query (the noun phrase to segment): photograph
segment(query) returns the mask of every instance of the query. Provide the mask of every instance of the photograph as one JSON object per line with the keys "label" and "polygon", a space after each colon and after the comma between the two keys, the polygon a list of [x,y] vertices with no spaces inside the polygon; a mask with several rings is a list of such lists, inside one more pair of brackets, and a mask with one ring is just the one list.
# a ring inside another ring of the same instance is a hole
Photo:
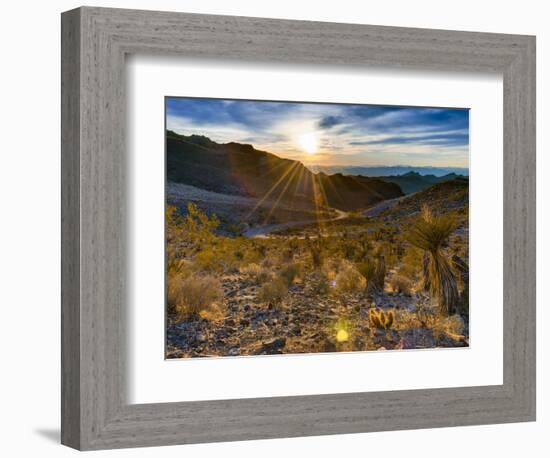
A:
{"label": "photograph", "polygon": [[422,107],[165,97],[166,206],[165,226],[166,260],[166,358],[209,357],[469,347],[469,109]]}

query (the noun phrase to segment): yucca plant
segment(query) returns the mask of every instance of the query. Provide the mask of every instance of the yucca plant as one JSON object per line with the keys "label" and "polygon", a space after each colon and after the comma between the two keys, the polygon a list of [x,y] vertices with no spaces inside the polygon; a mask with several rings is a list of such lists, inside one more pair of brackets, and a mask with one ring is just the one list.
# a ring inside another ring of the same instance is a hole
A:
{"label": "yucca plant", "polygon": [[441,249],[456,226],[455,219],[448,215],[437,216],[432,213],[428,206],[423,206],[421,214],[407,235],[407,240],[413,245],[425,251],[423,271],[424,275],[424,286],[438,300],[441,313],[447,315],[453,314],[459,301],[457,280],[449,261]]}
{"label": "yucca plant", "polygon": [[357,263],[356,267],[360,274],[365,278],[367,291],[374,291],[374,285],[373,280],[375,276],[376,269],[376,265],[374,261],[370,258],[366,257],[363,262]]}
{"label": "yucca plant", "polygon": [[457,255],[452,256],[452,263],[455,269],[458,273],[462,281],[463,287],[462,291],[460,295],[460,306],[458,311],[463,317],[467,319],[469,315],[469,265],[461,258]]}
{"label": "yucca plant", "polygon": [[376,292],[384,289],[384,285],[386,272],[386,268],[384,256],[380,255],[375,262],[372,258],[367,257],[361,262],[356,264],[357,269],[361,275],[366,279],[366,288],[367,292]]}

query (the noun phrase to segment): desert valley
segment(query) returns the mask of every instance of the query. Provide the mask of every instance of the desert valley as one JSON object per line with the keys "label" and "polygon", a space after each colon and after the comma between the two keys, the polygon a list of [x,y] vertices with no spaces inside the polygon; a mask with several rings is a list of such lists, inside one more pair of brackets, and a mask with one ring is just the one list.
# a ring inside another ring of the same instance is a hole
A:
{"label": "desert valley", "polygon": [[284,158],[245,143],[231,142],[218,143],[203,135],[184,135],[168,130],[166,134],[166,308],[166,358],[255,355],[457,347],[469,346],[469,196],[469,180],[466,174],[419,168],[370,176],[353,169],[336,172],[306,167],[301,161]]}

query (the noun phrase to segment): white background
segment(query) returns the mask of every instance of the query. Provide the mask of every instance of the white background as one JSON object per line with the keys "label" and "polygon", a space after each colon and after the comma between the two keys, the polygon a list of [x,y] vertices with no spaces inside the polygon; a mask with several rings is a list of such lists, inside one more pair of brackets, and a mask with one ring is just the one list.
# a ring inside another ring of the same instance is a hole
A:
{"label": "white background", "polygon": [[[502,77],[495,75],[372,69],[357,71],[332,67],[285,66],[207,62],[196,60],[135,56],[127,62],[129,158],[131,163],[129,175],[131,183],[130,246],[132,273],[130,277],[130,359],[131,403],[165,402],[429,388],[502,384],[502,303],[503,277],[502,266],[503,228],[502,217]],[[471,333],[470,348],[387,352],[358,352],[343,354],[252,357],[164,360],[164,179],[164,95],[183,95],[276,100],[298,100],[419,106],[470,107],[470,249],[471,283],[470,287]],[[184,380],[187,390],[180,390]]]}
{"label": "white background", "polygon": [[[2,371],[0,394],[2,439],[0,449],[5,456],[75,456],[77,452],[58,446],[59,398],[60,223],[59,196],[59,12],[78,6],[74,1],[12,2],[3,6],[0,29],[2,52],[1,90],[0,181],[2,220],[0,227],[0,283]],[[549,147],[547,129],[550,119],[548,86],[550,65],[548,15],[542,2],[533,0],[486,2],[464,0],[460,2],[416,1],[359,2],[351,0],[332,2],[315,0],[262,2],[252,0],[122,1],[96,1],[96,5],[209,13],[425,27],[537,35],[538,121],[538,235],[549,231],[548,208],[549,181],[543,182],[550,172],[548,160],[544,153]],[[547,260],[550,256],[548,238],[538,237],[538,276],[538,419],[536,423],[483,426],[351,435],[99,452],[98,456],[142,456],[267,457],[310,455],[320,457],[385,455],[415,457],[465,457],[485,455],[504,457],[547,456],[550,448],[548,437],[550,405],[547,387],[550,368],[548,357],[550,318],[543,305],[549,303],[550,295],[544,285],[549,273]]]}

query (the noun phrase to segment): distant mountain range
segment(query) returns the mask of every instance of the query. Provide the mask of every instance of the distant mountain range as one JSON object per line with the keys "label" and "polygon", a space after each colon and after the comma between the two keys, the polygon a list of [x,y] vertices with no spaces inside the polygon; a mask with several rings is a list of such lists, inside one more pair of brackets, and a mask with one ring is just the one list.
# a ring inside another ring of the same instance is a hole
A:
{"label": "distant mountain range", "polygon": [[386,182],[397,184],[405,194],[409,194],[424,190],[435,184],[453,180],[456,178],[465,178],[464,176],[455,173],[451,173],[441,176],[437,176],[432,174],[428,175],[422,175],[416,172],[411,171],[402,175],[390,176],[381,176],[379,179]]}
{"label": "distant mountain range", "polygon": [[450,174],[468,176],[469,173],[468,168],[450,167],[431,167],[427,166],[419,167],[402,165],[390,166],[328,166],[315,165],[307,167],[314,172],[318,172],[322,171],[329,174],[340,173],[348,175],[359,175],[371,177],[385,177],[398,176],[413,172],[422,176],[431,175],[438,177]]}
{"label": "distant mountain range", "polygon": [[322,171],[314,174],[300,162],[281,158],[268,152],[257,150],[251,145],[235,143],[219,144],[204,136],[195,135],[185,136],[167,130],[166,137],[166,164],[168,181],[186,184],[214,192],[267,199],[297,208],[308,209],[327,206],[346,211],[362,209],[383,200],[403,196],[400,186],[385,180],[357,175],[346,175],[342,173],[328,174]]}

